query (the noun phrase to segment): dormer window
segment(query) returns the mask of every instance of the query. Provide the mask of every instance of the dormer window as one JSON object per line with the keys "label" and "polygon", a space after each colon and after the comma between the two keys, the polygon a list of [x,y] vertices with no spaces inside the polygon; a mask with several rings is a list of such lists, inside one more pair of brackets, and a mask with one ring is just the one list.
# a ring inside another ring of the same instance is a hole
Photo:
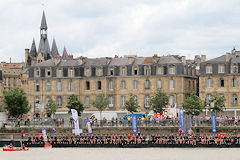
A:
{"label": "dormer window", "polygon": [[49,68],[47,71],[47,77],[50,77],[51,75],[51,70]]}
{"label": "dormer window", "polygon": [[138,71],[137,68],[134,68],[134,75],[138,75]]}
{"label": "dormer window", "polygon": [[232,71],[233,73],[237,73],[237,65],[235,63],[232,67]]}
{"label": "dormer window", "polygon": [[113,76],[114,74],[113,68],[111,68],[110,71],[110,76]]}
{"label": "dormer window", "polygon": [[206,73],[212,73],[212,65],[207,65],[206,68]]}
{"label": "dormer window", "polygon": [[39,77],[40,76],[40,72],[38,68],[36,70],[36,77]]}
{"label": "dormer window", "polygon": [[88,67],[86,70],[86,76],[89,77],[90,75],[90,69]]}
{"label": "dormer window", "polygon": [[122,76],[125,76],[125,67],[123,67],[122,70]]}
{"label": "dormer window", "polygon": [[72,67],[69,71],[69,76],[72,77],[73,77],[73,71]]}
{"label": "dormer window", "polygon": [[58,71],[58,77],[61,78],[62,76],[62,70],[60,68]]}
{"label": "dormer window", "polygon": [[162,67],[158,67],[158,74],[161,75],[163,74],[163,68]]}
{"label": "dormer window", "polygon": [[101,76],[101,68],[98,68],[97,71],[97,76]]}
{"label": "dormer window", "polygon": [[221,73],[224,73],[224,65],[223,64],[219,64],[219,71],[217,72]]}
{"label": "dormer window", "polygon": [[169,69],[169,74],[175,74],[175,67],[173,66],[172,65]]}

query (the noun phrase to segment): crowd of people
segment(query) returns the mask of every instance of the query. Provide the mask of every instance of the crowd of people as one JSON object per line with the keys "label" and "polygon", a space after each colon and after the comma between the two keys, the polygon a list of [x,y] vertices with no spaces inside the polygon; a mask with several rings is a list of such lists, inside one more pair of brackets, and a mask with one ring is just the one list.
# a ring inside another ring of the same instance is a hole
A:
{"label": "crowd of people", "polygon": [[[115,134],[91,134],[69,135],[65,134],[61,135],[62,134],[56,135],[47,135],[48,140],[50,144],[57,145],[72,145],[70,144],[79,145],[91,145],[89,144],[97,145],[101,144],[108,145],[136,145],[140,144],[144,145],[149,144],[160,145],[158,144],[165,145],[196,145],[194,146],[201,145],[240,145],[240,134],[236,135],[230,134],[202,134],[198,135],[192,134],[193,135],[187,134],[168,134],[170,135],[164,134],[160,135],[160,134],[147,135],[138,133],[139,134],[119,134],[121,135]],[[33,135],[28,135],[28,144],[34,145],[35,144],[44,144],[42,135]]]}

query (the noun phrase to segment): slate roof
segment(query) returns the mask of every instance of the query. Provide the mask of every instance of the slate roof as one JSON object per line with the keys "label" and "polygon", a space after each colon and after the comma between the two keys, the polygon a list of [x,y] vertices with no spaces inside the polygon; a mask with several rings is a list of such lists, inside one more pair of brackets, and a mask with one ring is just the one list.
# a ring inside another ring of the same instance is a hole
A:
{"label": "slate roof", "polygon": [[65,46],[64,48],[62,56],[62,59],[69,59]]}
{"label": "slate roof", "polygon": [[104,56],[104,58],[86,58],[86,61],[85,66],[102,66],[107,64],[107,60]]}
{"label": "slate roof", "polygon": [[180,60],[173,56],[161,56],[158,61],[158,64],[171,64],[182,63],[181,60]]}
{"label": "slate roof", "polygon": [[119,66],[128,65],[128,58],[113,58],[110,63],[109,65],[112,66]]}
{"label": "slate roof", "polygon": [[205,63],[215,63],[226,62],[226,55],[222,55],[222,56],[208,60],[209,61],[205,61]]}
{"label": "slate roof", "polygon": [[32,44],[30,51],[29,56],[32,58],[37,56],[37,52],[34,38]]}
{"label": "slate roof", "polygon": [[59,56],[59,54],[55,40],[56,39],[53,39],[52,48],[51,49],[51,53],[52,57]]}
{"label": "slate roof", "polygon": [[47,30],[48,26],[47,28],[47,24],[44,11],[43,12],[41,23],[40,29],[44,29]]}
{"label": "slate roof", "polygon": [[146,57],[139,57],[135,58],[135,59],[133,63],[133,65],[140,65],[144,62],[145,58]]}

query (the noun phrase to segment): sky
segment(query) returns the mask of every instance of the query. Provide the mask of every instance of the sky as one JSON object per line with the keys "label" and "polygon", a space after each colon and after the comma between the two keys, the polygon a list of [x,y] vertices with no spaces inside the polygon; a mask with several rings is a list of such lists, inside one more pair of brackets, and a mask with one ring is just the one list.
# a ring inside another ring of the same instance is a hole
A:
{"label": "sky", "polygon": [[240,51],[240,0],[47,0],[0,0],[0,61],[4,61],[9,62],[10,58],[14,62],[20,62],[25,60],[25,48],[30,48],[34,38],[38,49],[40,34],[40,26],[43,9],[45,12],[48,28],[48,39],[51,46],[54,37],[61,55],[65,45],[67,52],[74,55],[74,57],[84,56],[89,57],[112,57],[115,55],[122,56],[127,55],[152,56],[157,53],[159,56],[172,54],[184,55],[188,58],[194,58],[195,55],[205,54],[210,59],[232,51],[233,47]]}

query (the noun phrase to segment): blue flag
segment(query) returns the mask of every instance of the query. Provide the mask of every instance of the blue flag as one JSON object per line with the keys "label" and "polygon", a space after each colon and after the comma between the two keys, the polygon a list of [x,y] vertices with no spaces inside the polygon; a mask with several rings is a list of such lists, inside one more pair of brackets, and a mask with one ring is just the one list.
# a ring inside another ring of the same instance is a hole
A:
{"label": "blue flag", "polygon": [[182,134],[186,133],[184,131],[184,112],[182,108],[179,108],[180,116],[180,124],[182,132]]}
{"label": "blue flag", "polygon": [[133,132],[137,133],[137,118],[135,114],[132,114],[132,124]]}
{"label": "blue flag", "polygon": [[215,133],[216,131],[216,117],[214,113],[211,114],[212,118],[212,132]]}

